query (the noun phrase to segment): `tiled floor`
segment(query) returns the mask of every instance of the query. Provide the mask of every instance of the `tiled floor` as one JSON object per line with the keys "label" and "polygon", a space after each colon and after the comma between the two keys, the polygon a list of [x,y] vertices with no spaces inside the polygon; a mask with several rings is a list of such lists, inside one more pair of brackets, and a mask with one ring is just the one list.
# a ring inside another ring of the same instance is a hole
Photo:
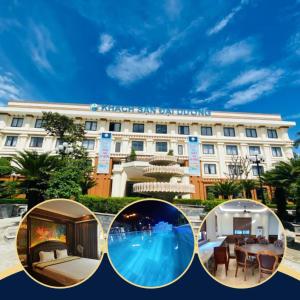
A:
{"label": "tiled floor", "polygon": [[[255,269],[254,274],[253,276],[252,273],[252,268],[247,270],[246,277],[246,281],[244,281],[244,273],[240,267],[239,268],[237,277],[235,277],[236,264],[235,260],[231,259],[229,264],[229,268],[227,273],[227,277],[225,274],[225,266],[223,265],[219,265],[217,270],[216,277],[219,281],[228,286],[229,286],[237,288],[246,288],[253,287],[257,285],[258,285],[258,281],[259,277],[258,268]],[[262,278],[261,282],[265,281],[268,278]]]}

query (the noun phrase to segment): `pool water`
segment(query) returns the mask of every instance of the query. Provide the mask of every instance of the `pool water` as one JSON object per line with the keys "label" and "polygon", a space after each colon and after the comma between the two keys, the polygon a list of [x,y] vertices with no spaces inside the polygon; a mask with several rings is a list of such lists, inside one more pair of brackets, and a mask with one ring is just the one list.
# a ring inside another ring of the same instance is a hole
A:
{"label": "pool water", "polygon": [[189,224],[169,230],[157,232],[146,231],[148,232],[136,232],[112,234],[109,235],[108,249],[110,260],[116,269],[124,278],[133,283],[141,286],[150,287],[162,286],[171,282],[181,275],[185,270],[189,264],[193,256],[194,250],[194,239],[192,230]]}

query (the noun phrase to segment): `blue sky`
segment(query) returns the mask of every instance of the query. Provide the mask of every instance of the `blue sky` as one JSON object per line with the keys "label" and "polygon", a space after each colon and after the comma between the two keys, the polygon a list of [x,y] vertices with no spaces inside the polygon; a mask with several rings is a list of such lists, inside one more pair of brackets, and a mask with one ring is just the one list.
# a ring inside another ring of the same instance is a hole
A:
{"label": "blue sky", "polygon": [[[69,102],[144,105],[172,107],[205,107],[214,110],[279,113],[287,120],[293,120],[300,123],[300,1],[292,0],[277,1],[273,0],[192,1],[184,0],[140,1],[89,1],[85,0],[61,1],[23,1],[1,0],[0,5],[0,103],[4,106],[8,99],[28,99]],[[290,131],[292,139],[300,129],[298,125]]]}

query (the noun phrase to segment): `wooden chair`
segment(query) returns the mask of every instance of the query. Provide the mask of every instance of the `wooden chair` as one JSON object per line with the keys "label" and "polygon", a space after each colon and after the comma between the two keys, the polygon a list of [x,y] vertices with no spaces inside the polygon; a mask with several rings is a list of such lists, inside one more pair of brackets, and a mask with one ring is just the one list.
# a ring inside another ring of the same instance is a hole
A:
{"label": "wooden chair", "polygon": [[254,275],[255,261],[249,259],[248,253],[245,250],[238,246],[235,247],[236,264],[236,268],[235,277],[237,277],[238,269],[241,266],[244,273],[244,279],[246,282],[246,277],[247,269],[251,267],[252,267],[252,275]]}
{"label": "wooden chair", "polygon": [[269,275],[273,274],[275,271],[277,267],[278,263],[278,256],[271,251],[267,250],[263,250],[265,251],[260,251],[257,253],[257,257],[259,269],[259,281],[257,282],[260,282],[264,274]]}
{"label": "wooden chair", "polygon": [[238,246],[242,246],[246,244],[245,240],[243,239],[239,239],[241,240],[238,240],[237,244]]}
{"label": "wooden chair", "polygon": [[227,247],[221,246],[219,247],[214,247],[214,275],[216,275],[218,265],[221,264],[221,265],[224,264],[225,266],[225,272],[227,277],[228,266],[228,262],[229,262],[227,255]]}
{"label": "wooden chair", "polygon": [[228,242],[226,246],[227,250],[227,254],[228,264],[229,264],[230,259],[235,259],[236,257],[235,258],[235,253],[232,253],[230,250],[230,245]]}
{"label": "wooden chair", "polygon": [[284,244],[282,240],[277,240],[275,241],[274,242],[274,246],[276,247],[283,248]]}
{"label": "wooden chair", "polygon": [[254,239],[250,237],[246,239],[246,244],[255,244],[256,243],[255,239]]}
{"label": "wooden chair", "polygon": [[262,237],[258,239],[258,243],[261,244],[269,244],[269,242],[266,238]]}

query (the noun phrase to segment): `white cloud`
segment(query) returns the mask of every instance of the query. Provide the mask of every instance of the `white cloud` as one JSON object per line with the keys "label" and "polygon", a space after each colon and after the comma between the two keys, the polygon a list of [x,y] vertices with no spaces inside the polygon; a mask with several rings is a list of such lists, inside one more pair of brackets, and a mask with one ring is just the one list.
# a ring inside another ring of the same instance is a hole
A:
{"label": "white cloud", "polygon": [[39,26],[32,24],[31,28],[31,32],[29,44],[29,49],[31,53],[31,56],[33,60],[37,65],[38,68],[41,69],[51,72],[53,71],[52,66],[48,57],[50,52],[54,53],[55,51],[56,53],[56,48],[53,42],[52,41],[49,31],[43,25]]}
{"label": "white cloud", "polygon": [[257,82],[263,79],[272,74],[272,70],[271,69],[263,68],[261,69],[252,69],[242,73],[230,82],[228,85],[229,88],[234,88],[253,83]]}
{"label": "white cloud", "polygon": [[195,98],[191,99],[191,103],[196,104],[198,104],[211,103],[215,101],[221,97],[226,96],[226,93],[222,91],[216,91],[212,93],[212,95],[206,98],[201,99],[197,98]]}
{"label": "white cloud", "polygon": [[252,85],[244,90],[238,91],[233,94],[229,101],[227,101],[224,107],[226,108],[226,109],[252,102],[261,97],[267,94],[272,92],[275,89],[278,82],[282,76],[283,74],[283,70],[279,69],[274,71],[273,72],[270,76],[269,76]]}
{"label": "white cloud", "polygon": [[300,55],[300,32],[297,32],[297,33],[293,35],[290,39],[290,41],[288,45],[288,48],[293,54]]}
{"label": "white cloud", "polygon": [[4,73],[3,75],[0,75],[0,104],[2,104],[11,99],[17,99],[21,96],[20,95],[21,92],[12,78],[12,74],[8,73]]}
{"label": "white cloud", "polygon": [[254,46],[253,43],[247,40],[246,40],[235,43],[229,46],[226,46],[215,54],[213,57],[213,61],[217,64],[223,66],[232,64],[238,61],[242,61],[245,62],[250,61],[253,57]]}
{"label": "white cloud", "polygon": [[174,19],[176,18],[180,15],[182,8],[182,4],[180,0],[166,0],[165,4],[165,8],[166,12],[170,19]]}
{"label": "white cloud", "polygon": [[115,61],[112,65],[108,66],[107,71],[108,76],[119,81],[123,85],[128,85],[145,77],[149,75],[159,69],[161,65],[161,56],[163,52],[163,48],[159,48],[159,49],[153,52],[148,53],[146,49],[137,54],[132,54],[125,50],[121,51],[118,55]]}
{"label": "white cloud", "polygon": [[100,35],[100,42],[98,46],[98,51],[100,54],[104,54],[108,52],[114,47],[115,41],[111,35],[105,33]]}
{"label": "white cloud", "polygon": [[211,85],[217,81],[218,77],[216,74],[210,72],[202,71],[197,75],[197,81],[195,89],[196,92],[206,92]]}
{"label": "white cloud", "polygon": [[219,32],[224,28],[225,28],[230,21],[236,14],[237,13],[242,9],[242,5],[240,5],[236,7],[232,9],[233,10],[213,27],[207,31],[207,35],[210,35],[208,36],[215,34]]}

